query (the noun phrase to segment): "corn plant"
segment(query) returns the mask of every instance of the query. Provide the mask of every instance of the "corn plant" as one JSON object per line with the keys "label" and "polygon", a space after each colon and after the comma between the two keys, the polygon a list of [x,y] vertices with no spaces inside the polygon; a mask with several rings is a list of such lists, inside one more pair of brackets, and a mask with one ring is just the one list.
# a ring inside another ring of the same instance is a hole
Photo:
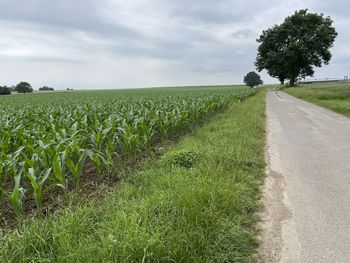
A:
{"label": "corn plant", "polygon": [[78,187],[88,165],[94,164],[97,176],[112,174],[116,160],[121,162],[127,158],[132,157],[145,150],[152,148],[153,144],[169,139],[183,129],[187,129],[207,116],[225,108],[230,104],[235,103],[255,94],[256,90],[241,88],[230,88],[170,89],[150,89],[146,91],[116,91],[84,92],[74,94],[56,93],[37,96],[12,96],[0,98],[0,203],[8,202],[16,215],[20,215],[25,198],[31,198],[39,210],[42,205],[44,193],[49,193],[52,189],[59,188],[66,194],[68,190],[68,185],[74,185]]}
{"label": "corn plant", "polygon": [[40,210],[42,202],[43,190],[43,186],[45,182],[49,177],[51,173],[52,168],[47,169],[47,170],[42,172],[41,176],[37,177],[36,176],[34,168],[28,168],[27,172],[26,170],[26,175],[30,182],[33,188],[33,194],[36,206],[38,210]]}
{"label": "corn plant", "polygon": [[55,155],[52,165],[53,171],[54,176],[58,182],[57,183],[56,185],[62,189],[65,193],[67,189],[66,173],[65,168],[66,151],[64,151]]}
{"label": "corn plant", "polygon": [[67,157],[65,160],[65,163],[72,175],[75,182],[78,187],[79,185],[81,176],[86,159],[88,155],[88,151],[84,149],[79,149],[75,152],[75,159],[74,157],[72,158]]}
{"label": "corn plant", "polygon": [[13,190],[10,192],[8,192],[3,189],[1,189],[4,194],[9,200],[12,206],[12,208],[16,216],[20,216],[22,212],[23,208],[23,203],[24,195],[26,190],[22,187],[21,188],[20,183],[23,171],[23,166],[22,164],[18,170],[15,165],[10,165],[9,170],[10,174],[13,176],[14,186]]}

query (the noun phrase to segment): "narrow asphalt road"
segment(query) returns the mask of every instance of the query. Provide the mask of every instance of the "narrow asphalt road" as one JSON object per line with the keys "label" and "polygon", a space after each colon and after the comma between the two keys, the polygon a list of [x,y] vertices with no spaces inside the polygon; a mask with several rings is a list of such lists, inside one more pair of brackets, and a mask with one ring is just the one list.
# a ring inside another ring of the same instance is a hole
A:
{"label": "narrow asphalt road", "polygon": [[269,165],[269,171],[265,189],[265,200],[266,210],[263,220],[263,252],[266,256],[267,262],[318,262],[332,262],[337,263],[350,262],[350,119],[323,108],[295,98],[283,92],[270,91],[267,96],[268,146],[267,156]]}

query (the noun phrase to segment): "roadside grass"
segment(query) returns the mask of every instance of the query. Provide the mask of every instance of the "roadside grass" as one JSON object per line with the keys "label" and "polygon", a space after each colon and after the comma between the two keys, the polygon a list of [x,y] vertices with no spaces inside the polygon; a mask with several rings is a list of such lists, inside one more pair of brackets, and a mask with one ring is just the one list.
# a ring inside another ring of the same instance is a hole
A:
{"label": "roadside grass", "polygon": [[350,116],[350,83],[338,83],[334,84],[316,84],[306,85],[301,87],[289,88],[285,88],[284,91],[291,95],[324,107],[345,115]]}
{"label": "roadside grass", "polygon": [[190,136],[186,136],[159,160],[151,159],[146,163],[143,171],[135,174],[116,190],[107,195],[103,200],[86,202],[77,207],[66,208],[50,218],[26,220],[12,233],[0,240],[0,262],[253,262],[258,244],[257,213],[261,208],[261,194],[260,189],[264,179],[265,160],[264,156],[265,134],[265,92],[261,91],[255,96],[233,106],[196,130]]}

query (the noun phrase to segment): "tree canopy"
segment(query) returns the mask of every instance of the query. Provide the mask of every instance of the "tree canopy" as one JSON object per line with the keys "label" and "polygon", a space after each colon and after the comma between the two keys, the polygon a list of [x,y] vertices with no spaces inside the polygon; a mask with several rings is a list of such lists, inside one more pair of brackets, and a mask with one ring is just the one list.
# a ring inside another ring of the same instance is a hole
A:
{"label": "tree canopy", "polygon": [[10,88],[6,86],[0,86],[0,95],[10,95],[11,93],[11,88]]}
{"label": "tree canopy", "polygon": [[291,16],[287,17],[281,25],[276,25],[269,29],[264,30],[257,41],[260,44],[258,48],[258,53],[255,64],[258,71],[266,70],[270,76],[278,78],[282,84],[287,78],[290,82],[290,85],[293,86],[298,78],[303,78],[307,76],[313,76],[314,72],[314,67],[320,67],[324,64],[328,64],[332,56],[330,50],[335,40],[337,33],[335,29],[332,25],[333,21],[329,16],[325,17],[323,14],[309,13],[307,9],[297,11]]}
{"label": "tree canopy", "polygon": [[245,76],[244,77],[244,82],[248,87],[249,85],[252,89],[252,87],[257,86],[264,83],[263,82],[260,77],[256,72],[252,71],[254,72],[250,72]]}
{"label": "tree canopy", "polygon": [[44,87],[39,88],[39,91],[54,91],[55,89],[51,87],[46,86],[42,86]]}
{"label": "tree canopy", "polygon": [[28,82],[21,82],[15,87],[15,91],[17,91],[19,93],[29,93],[33,92],[33,90],[31,86]]}

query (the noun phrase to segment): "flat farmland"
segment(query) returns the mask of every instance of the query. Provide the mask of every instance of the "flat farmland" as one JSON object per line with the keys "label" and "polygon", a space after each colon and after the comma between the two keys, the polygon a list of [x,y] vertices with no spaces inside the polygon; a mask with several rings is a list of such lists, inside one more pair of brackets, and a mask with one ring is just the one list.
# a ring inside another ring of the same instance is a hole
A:
{"label": "flat farmland", "polygon": [[[112,91],[98,91],[25,95],[1,98],[2,108],[7,117],[2,117],[2,122],[7,124],[5,131],[17,136],[2,137],[2,171],[3,205],[12,209],[15,223],[10,229],[0,228],[0,261],[7,262],[238,262],[253,262],[257,260],[257,249],[259,244],[258,213],[261,209],[261,188],[265,175],[265,90],[232,86],[224,87],[179,88]],[[71,200],[71,187],[79,189],[87,176],[86,169],[94,168],[89,174],[98,177],[113,177],[118,175],[119,163],[128,163],[128,159],[140,155],[147,160],[99,198],[80,196]],[[58,192],[69,200],[53,213],[45,214],[39,209],[45,196],[55,196]],[[152,156],[152,148],[177,138],[160,156]],[[35,217],[27,217],[27,202],[34,204]],[[23,120],[16,125],[16,120]]]}
{"label": "flat farmland", "polygon": [[53,190],[65,194],[70,187],[78,188],[87,168],[94,169],[96,177],[112,175],[117,162],[124,162],[126,158],[134,156],[160,142],[174,137],[179,132],[189,128],[206,117],[225,108],[232,103],[242,100],[255,94],[255,90],[242,87],[211,87],[183,88],[169,88],[126,90],[63,92],[9,96],[0,98],[0,176],[1,202],[2,206],[10,207],[13,216],[20,216],[25,208],[23,205],[26,200],[31,200],[39,212],[45,195],[49,195]]}

